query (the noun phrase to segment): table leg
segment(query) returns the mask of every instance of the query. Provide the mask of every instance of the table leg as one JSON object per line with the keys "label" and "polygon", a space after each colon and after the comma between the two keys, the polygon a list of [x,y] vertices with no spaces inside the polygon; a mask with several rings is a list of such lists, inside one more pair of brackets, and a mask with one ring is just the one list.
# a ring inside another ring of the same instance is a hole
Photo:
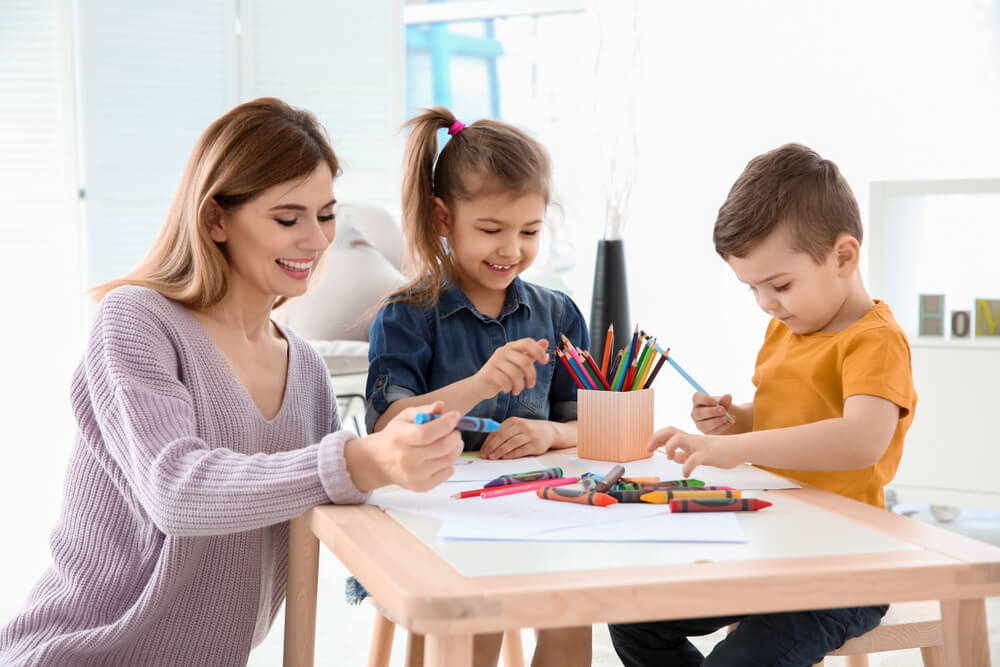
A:
{"label": "table leg", "polygon": [[425,667],[459,667],[466,666],[471,667],[473,663],[473,635],[450,635],[446,636],[429,634],[424,637],[425,645]]}
{"label": "table leg", "polygon": [[944,643],[945,664],[951,667],[989,667],[991,663],[987,622],[984,598],[960,600],[946,600],[941,602],[942,627]]}
{"label": "table leg", "polygon": [[288,544],[287,590],[285,606],[284,648],[283,667],[312,667],[314,660],[319,548],[319,540],[312,532],[310,525],[311,509],[290,521]]}

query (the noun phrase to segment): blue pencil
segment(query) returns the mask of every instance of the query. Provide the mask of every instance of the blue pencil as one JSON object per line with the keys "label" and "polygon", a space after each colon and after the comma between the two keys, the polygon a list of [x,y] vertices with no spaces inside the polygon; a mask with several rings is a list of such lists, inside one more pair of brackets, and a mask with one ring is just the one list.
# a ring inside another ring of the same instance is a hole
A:
{"label": "blue pencil", "polygon": [[[665,356],[667,362],[671,364],[697,391],[708,395],[708,392],[696,381],[670,356],[657,346],[654,347],[660,354]],[[724,411],[731,423],[735,423],[735,420],[728,410]],[[718,402],[716,405],[720,405]]]}
{"label": "blue pencil", "polygon": [[630,364],[633,351],[636,346],[638,335],[638,325],[636,325],[634,332],[627,349],[622,358],[620,366],[623,370],[618,379],[618,381],[613,388],[614,391],[621,391],[627,370]]}
{"label": "blue pencil", "polygon": [[589,389],[594,390],[598,388],[589,374],[584,371],[568,352],[565,352],[565,357],[572,367],[574,371],[585,383]]}

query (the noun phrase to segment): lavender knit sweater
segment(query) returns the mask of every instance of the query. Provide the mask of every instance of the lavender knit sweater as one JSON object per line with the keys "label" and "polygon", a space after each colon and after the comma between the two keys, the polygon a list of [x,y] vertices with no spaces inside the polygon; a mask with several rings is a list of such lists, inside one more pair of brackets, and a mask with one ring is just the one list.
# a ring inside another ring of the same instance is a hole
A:
{"label": "lavender knit sweater", "polygon": [[0,633],[0,665],[245,665],[250,649],[264,637],[286,593],[287,520],[320,503],[362,503],[367,497],[353,485],[344,464],[344,444],[355,436],[340,429],[335,400],[324,363],[308,344],[284,328],[289,350],[288,376],[283,403],[275,419],[265,421],[221,352],[201,326],[183,307],[144,287],[121,287],[109,293],[99,308],[85,357],[72,379],[72,404],[79,430],[67,474],[62,515],[51,537],[52,564],[34,589],[26,606]]}

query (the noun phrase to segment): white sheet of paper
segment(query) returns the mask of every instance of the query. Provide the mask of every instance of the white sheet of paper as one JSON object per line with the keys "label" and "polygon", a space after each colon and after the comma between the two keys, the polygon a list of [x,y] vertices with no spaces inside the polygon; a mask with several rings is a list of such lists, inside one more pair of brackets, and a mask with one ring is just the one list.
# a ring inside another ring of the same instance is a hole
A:
{"label": "white sheet of paper", "polygon": [[[737,542],[746,541],[737,518],[729,513],[702,513],[687,515],[670,515],[663,506],[645,503],[622,503],[609,507],[599,507],[539,499],[534,491],[487,499],[477,498],[456,499],[451,497],[454,486],[442,486],[425,493],[417,493],[404,490],[374,494],[368,502],[391,512],[406,512],[419,514],[443,521],[438,537],[445,539],[577,541],[684,541]],[[654,520],[659,523],[648,525],[644,522]],[[689,517],[701,517],[700,523]]]}
{"label": "white sheet of paper", "polygon": [[536,457],[529,457],[505,460],[493,460],[462,456],[456,462],[454,474],[447,480],[448,482],[489,481],[505,474],[520,473],[543,469],[548,467]]}
{"label": "white sheet of paper", "polygon": [[673,542],[747,542],[744,531],[737,517],[732,513],[705,513],[673,514],[658,507],[651,513],[624,516],[614,511],[624,506],[617,505],[610,508],[601,508],[602,516],[598,517],[592,510],[596,523],[550,528],[532,531],[536,527],[514,522],[489,522],[453,519],[444,521],[437,536],[442,539],[463,540],[547,541]]}
{"label": "white sheet of paper", "polygon": [[[691,477],[702,481],[707,485],[727,486],[743,490],[768,490],[802,488],[799,484],[752,466],[743,464],[730,469],[722,469],[709,466],[699,466],[694,471]],[[625,463],[625,476],[655,476],[663,480],[683,479],[682,464],[668,460],[662,452],[658,451],[650,458]],[[572,461],[592,472],[599,474],[608,469],[609,462],[589,459],[572,459]]]}

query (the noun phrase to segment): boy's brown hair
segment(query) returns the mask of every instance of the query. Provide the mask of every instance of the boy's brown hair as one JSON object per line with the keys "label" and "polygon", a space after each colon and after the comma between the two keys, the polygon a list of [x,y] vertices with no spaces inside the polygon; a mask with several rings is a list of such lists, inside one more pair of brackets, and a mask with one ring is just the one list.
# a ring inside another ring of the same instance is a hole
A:
{"label": "boy's brown hair", "polygon": [[800,144],[787,144],[752,159],[734,184],[719,211],[713,235],[716,250],[724,259],[728,256],[743,257],[780,226],[787,225],[791,232],[795,249],[809,254],[817,263],[821,263],[840,235],[846,233],[862,242],[862,229],[858,204],[849,186],[834,163],[821,157],[814,151]]}

